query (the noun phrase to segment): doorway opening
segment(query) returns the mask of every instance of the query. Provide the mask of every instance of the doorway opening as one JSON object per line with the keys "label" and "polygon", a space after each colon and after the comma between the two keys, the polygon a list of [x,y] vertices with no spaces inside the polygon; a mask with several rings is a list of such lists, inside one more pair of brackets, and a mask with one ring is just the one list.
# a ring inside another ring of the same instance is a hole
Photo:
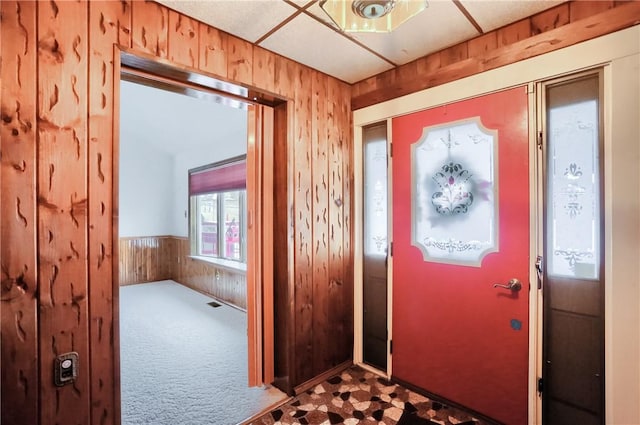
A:
{"label": "doorway opening", "polygon": [[[241,384],[246,391],[273,381],[273,297],[272,250],[263,249],[273,243],[273,229],[266,222],[273,216],[271,204],[266,200],[272,190],[273,109],[263,97],[244,88],[202,75],[194,75],[148,59],[138,57],[122,52],[120,58],[122,63],[116,74],[116,85],[131,85],[174,97],[164,108],[170,113],[162,119],[160,110],[150,114],[150,108],[138,108],[151,122],[170,121],[179,131],[172,137],[182,149],[167,161],[166,155],[150,154],[136,146],[133,155],[125,157],[127,150],[123,134],[114,144],[114,209],[123,215],[114,221],[114,245],[118,246],[122,228],[133,227],[139,229],[138,225],[129,226],[121,194],[131,192],[142,175],[148,180],[156,180],[156,189],[170,206],[153,208],[142,214],[141,226],[158,226],[158,221],[165,222],[167,231],[156,231],[147,245],[147,256],[133,266],[133,274],[143,274],[144,281],[183,280],[185,285],[162,281],[163,286],[183,288],[188,285],[225,303],[222,309],[213,309],[207,304],[212,300],[210,296],[202,299],[207,314],[220,315],[222,310],[229,310],[242,316],[238,321],[246,324],[241,333],[247,355],[239,356],[243,364]],[[221,192],[223,215],[221,226],[232,230],[230,240],[222,238],[220,253],[229,253],[228,258],[197,258],[208,256],[192,250],[190,227],[200,221],[191,219],[190,206],[199,205],[189,200],[196,195],[189,190],[189,170],[240,156],[246,161],[244,195],[235,197]],[[210,110],[208,118],[199,118],[210,127],[195,134],[188,127],[186,116],[199,114],[178,115],[189,102],[207,103],[219,109],[223,103],[228,111],[216,127]],[[198,353],[185,346],[181,353],[172,355],[172,368],[152,368],[159,377],[188,376],[186,369]],[[260,411],[284,398],[284,394],[268,387],[267,405],[259,407]],[[123,276],[119,266],[131,258],[121,251],[116,253],[114,276]],[[209,142],[191,149],[184,149],[193,137],[208,138]],[[118,278],[114,283],[114,298],[117,303],[126,297],[119,289],[120,282]],[[210,136],[222,133],[221,145],[212,148]],[[132,127],[138,126],[137,143],[146,130],[139,119]],[[132,204],[135,209],[148,204],[134,195]],[[239,421],[259,412],[254,409],[240,417],[223,419]],[[237,221],[229,216],[231,227],[227,226],[224,214],[232,214],[237,206]],[[184,385],[200,388],[196,383],[205,379],[203,374]],[[169,328],[159,331],[165,339],[174,340]],[[125,90],[121,87],[118,98],[124,112]],[[178,386],[178,382],[166,382],[157,388]],[[239,413],[237,403],[226,403],[231,410]],[[138,163],[137,167],[123,166],[122,160]],[[125,129],[125,120],[122,115],[116,125]],[[121,337],[126,319],[120,315]],[[209,400],[219,399],[218,395],[206,394]],[[176,144],[166,142],[160,150],[165,149]],[[144,304],[152,304],[152,299],[142,297]],[[123,413],[125,404],[123,379],[122,397]],[[214,293],[208,291],[212,286],[222,291]],[[234,398],[241,400],[248,398],[245,393]],[[126,167],[133,172],[127,179]],[[199,403],[200,409],[212,403]],[[149,254],[156,263],[149,265]],[[140,233],[129,237],[147,236]],[[162,369],[172,373],[159,373]],[[165,136],[159,133],[157,140]]]}

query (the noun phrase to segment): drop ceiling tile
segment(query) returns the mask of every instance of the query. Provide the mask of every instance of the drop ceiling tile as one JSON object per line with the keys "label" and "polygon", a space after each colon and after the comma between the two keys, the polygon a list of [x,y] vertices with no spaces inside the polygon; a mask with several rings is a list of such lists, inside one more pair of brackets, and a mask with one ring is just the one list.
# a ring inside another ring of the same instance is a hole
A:
{"label": "drop ceiling tile", "polygon": [[493,0],[461,0],[461,3],[473,17],[485,33],[525,18],[555,6],[564,2],[553,0],[521,0],[515,1]]}
{"label": "drop ceiling tile", "polygon": [[388,59],[399,65],[407,63],[418,58],[464,41],[477,36],[478,32],[469,21],[451,1],[436,1],[430,0],[425,10],[404,23],[391,33],[353,33],[353,37]]}
{"label": "drop ceiling tile", "polygon": [[335,28],[339,30],[339,28],[334,22],[324,11],[319,5],[319,2],[317,2],[307,9],[308,12],[318,18],[323,22],[324,22],[334,28]]}
{"label": "drop ceiling tile", "polygon": [[392,65],[347,39],[342,35],[320,23],[305,14],[300,14],[261,43],[262,47],[350,83],[356,82],[375,74],[391,69]]}
{"label": "drop ceiling tile", "polygon": [[164,5],[189,16],[195,17],[205,23],[229,33],[251,42],[255,42],[267,33],[274,27],[297,11],[297,9],[283,1],[277,0],[220,0],[196,1],[159,0]]}

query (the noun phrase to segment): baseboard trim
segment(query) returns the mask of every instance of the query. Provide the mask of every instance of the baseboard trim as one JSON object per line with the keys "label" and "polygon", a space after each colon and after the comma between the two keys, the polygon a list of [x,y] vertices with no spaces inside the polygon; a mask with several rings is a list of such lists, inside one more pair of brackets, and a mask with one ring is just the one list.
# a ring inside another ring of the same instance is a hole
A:
{"label": "baseboard trim", "polygon": [[308,390],[318,384],[325,381],[331,377],[340,373],[353,365],[353,361],[351,359],[344,362],[311,379],[295,387],[294,388],[294,394],[298,395]]}
{"label": "baseboard trim", "polygon": [[426,397],[433,401],[439,402],[444,405],[450,406],[460,410],[466,412],[474,417],[492,425],[503,425],[505,424],[460,404],[447,399],[446,398],[430,392],[422,388],[418,387],[392,375],[390,380],[394,383],[398,384],[410,390]]}

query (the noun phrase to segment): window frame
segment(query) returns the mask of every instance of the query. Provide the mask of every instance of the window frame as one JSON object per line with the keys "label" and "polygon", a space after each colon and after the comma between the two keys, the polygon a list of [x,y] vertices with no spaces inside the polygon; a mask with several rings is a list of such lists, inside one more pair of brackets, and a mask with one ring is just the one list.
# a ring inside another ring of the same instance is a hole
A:
{"label": "window frame", "polygon": [[[193,193],[190,186],[188,193],[188,234],[190,250],[190,256],[214,262],[228,262],[246,267],[247,259],[247,193],[245,176],[245,182],[243,187],[204,191],[200,193]],[[238,192],[239,241],[240,249],[240,258],[229,257],[225,255],[226,242],[225,235],[227,230],[224,218],[224,195],[231,192]],[[202,224],[200,218],[200,205],[202,196],[217,194],[216,201],[216,242],[217,246],[216,255],[201,254],[202,243]],[[193,174],[209,171],[242,162],[246,162],[246,154],[188,170],[188,176],[189,182]]]}

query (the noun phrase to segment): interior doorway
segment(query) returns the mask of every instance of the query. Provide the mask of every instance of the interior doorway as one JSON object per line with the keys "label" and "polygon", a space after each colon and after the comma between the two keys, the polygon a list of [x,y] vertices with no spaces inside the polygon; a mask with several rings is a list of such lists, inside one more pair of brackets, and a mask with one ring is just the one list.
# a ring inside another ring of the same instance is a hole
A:
{"label": "interior doorway", "polygon": [[[259,93],[251,93],[247,89],[202,75],[188,75],[165,64],[161,64],[152,59],[141,58],[122,52],[115,77],[116,87],[123,80],[131,81],[198,98],[225,98],[228,102],[245,106],[246,114],[245,124],[247,128],[245,140],[247,170],[246,183],[247,187],[246,212],[247,229],[246,270],[246,309],[247,325],[246,338],[248,349],[247,363],[248,379],[245,385],[256,386],[273,381],[273,301],[272,294],[273,264],[272,250],[263,248],[273,245],[273,228],[266,222],[273,216],[272,207],[268,200],[273,184],[273,112],[267,101]],[[121,147],[117,138],[114,143],[114,211],[118,211],[119,198],[118,190],[120,177],[117,164]],[[118,218],[116,214],[114,225],[114,245],[118,246]],[[119,281],[114,281],[114,301],[119,302]],[[188,209],[180,212],[181,218],[189,218]],[[116,256],[114,275],[118,276],[118,264],[117,251]],[[116,120],[115,135],[121,123]],[[117,101],[115,107],[117,112],[121,106]],[[116,90],[116,99],[120,99],[120,92]]]}

